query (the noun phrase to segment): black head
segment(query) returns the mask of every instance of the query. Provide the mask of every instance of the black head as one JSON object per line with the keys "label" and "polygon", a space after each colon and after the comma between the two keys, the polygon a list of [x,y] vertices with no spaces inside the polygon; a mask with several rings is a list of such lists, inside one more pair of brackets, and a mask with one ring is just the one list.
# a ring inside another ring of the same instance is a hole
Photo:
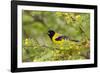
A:
{"label": "black head", "polygon": [[51,40],[54,35],[56,33],[52,30],[49,30],[48,32],[49,38],[50,36]]}

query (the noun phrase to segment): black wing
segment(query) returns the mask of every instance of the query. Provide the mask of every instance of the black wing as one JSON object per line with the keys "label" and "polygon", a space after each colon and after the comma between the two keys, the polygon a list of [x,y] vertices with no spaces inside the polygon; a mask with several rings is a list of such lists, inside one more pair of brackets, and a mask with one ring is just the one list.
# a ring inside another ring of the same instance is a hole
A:
{"label": "black wing", "polygon": [[63,40],[61,39],[68,40],[76,42],[81,42],[78,40],[73,40],[67,36],[60,36],[58,37],[54,40],[59,41]]}
{"label": "black wing", "polygon": [[57,41],[61,41],[63,39],[68,39],[68,37],[66,36],[60,36],[55,39]]}

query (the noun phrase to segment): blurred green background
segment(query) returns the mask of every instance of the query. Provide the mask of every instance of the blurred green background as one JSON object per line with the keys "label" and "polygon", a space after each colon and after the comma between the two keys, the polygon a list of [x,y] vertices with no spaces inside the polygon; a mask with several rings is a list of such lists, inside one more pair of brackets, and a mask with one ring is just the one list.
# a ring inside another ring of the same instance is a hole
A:
{"label": "blurred green background", "polygon": [[[85,13],[65,12],[59,12],[43,11],[39,11],[23,10],[22,13],[22,61],[25,62],[38,62],[51,61],[68,60],[80,60],[89,59],[90,57],[90,15],[89,13]],[[81,41],[77,43],[76,42],[68,41],[65,43],[63,43],[67,46],[63,46],[62,50],[59,46],[58,46],[53,43],[47,34],[48,30],[54,30],[54,31],[64,35],[68,36],[73,39]]]}

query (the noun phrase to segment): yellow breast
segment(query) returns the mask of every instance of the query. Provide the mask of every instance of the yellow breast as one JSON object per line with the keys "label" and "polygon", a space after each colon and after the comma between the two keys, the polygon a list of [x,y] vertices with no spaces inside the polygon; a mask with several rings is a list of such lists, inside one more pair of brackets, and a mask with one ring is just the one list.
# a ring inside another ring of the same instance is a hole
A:
{"label": "yellow breast", "polygon": [[54,40],[59,37],[60,35],[61,37],[61,34],[55,33],[55,34],[52,39],[52,41],[56,44],[62,45],[64,41],[64,39],[57,41],[58,40]]}

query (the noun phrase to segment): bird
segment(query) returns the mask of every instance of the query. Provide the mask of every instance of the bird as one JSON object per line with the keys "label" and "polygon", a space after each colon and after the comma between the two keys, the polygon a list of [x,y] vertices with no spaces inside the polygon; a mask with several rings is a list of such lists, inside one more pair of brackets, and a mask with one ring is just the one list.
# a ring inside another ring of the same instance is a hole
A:
{"label": "bird", "polygon": [[53,43],[60,45],[61,45],[67,40],[69,40],[75,42],[79,42],[79,40],[74,40],[70,38],[69,37],[56,32],[52,30],[48,30],[48,35]]}

